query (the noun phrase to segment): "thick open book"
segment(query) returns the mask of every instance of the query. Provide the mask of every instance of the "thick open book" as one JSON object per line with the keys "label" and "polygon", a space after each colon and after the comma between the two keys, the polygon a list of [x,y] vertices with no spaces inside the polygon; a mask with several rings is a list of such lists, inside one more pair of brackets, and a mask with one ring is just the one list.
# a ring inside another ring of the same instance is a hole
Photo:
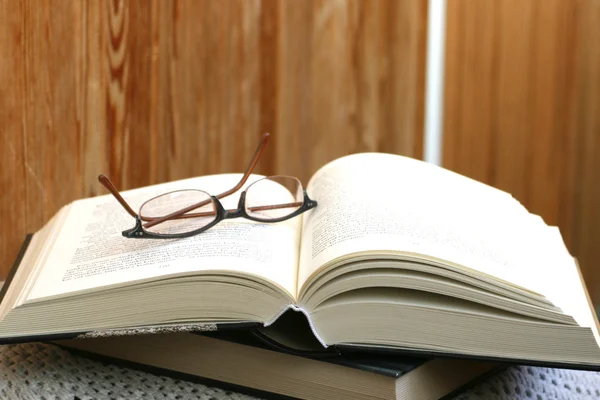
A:
{"label": "thick open book", "polygon": [[[393,351],[592,369],[600,368],[600,335],[576,261],[567,251],[558,228],[547,226],[541,218],[530,213],[509,194],[431,164],[396,155],[365,152],[334,160],[316,171],[307,186],[307,192],[319,205],[298,217],[270,225],[241,219],[224,221],[205,232],[189,238],[163,240],[123,238],[121,232],[134,222],[111,195],[82,199],[63,207],[30,241],[6,288],[0,307],[0,338],[1,342],[155,332],[217,329],[223,324],[242,327],[256,326],[269,328],[288,308],[304,314],[313,334],[323,348]],[[155,195],[171,190],[197,188],[215,194],[234,186],[240,174],[224,174],[183,180],[122,192],[125,199],[135,207]],[[235,208],[238,195],[222,199],[225,207]],[[262,177],[253,174],[245,186]]]}

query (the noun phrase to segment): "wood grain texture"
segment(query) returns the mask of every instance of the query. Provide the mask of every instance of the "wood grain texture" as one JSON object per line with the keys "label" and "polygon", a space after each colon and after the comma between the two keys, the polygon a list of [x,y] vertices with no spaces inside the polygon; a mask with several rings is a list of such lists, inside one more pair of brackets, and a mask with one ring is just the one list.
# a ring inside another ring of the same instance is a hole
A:
{"label": "wood grain texture", "polygon": [[0,123],[2,167],[0,171],[0,278],[5,276],[26,233],[38,230],[60,207],[75,199],[105,193],[95,178],[100,173],[107,173],[120,190],[205,174],[243,171],[262,133],[272,132],[272,140],[257,169],[260,174],[293,174],[305,181],[324,163],[352,152],[383,151],[421,157],[422,145],[426,3],[408,0],[344,1],[211,0],[87,1],[54,0],[45,2],[0,0]]}
{"label": "wood grain texture", "polygon": [[571,89],[575,97],[570,128],[576,134],[575,201],[573,208],[574,221],[573,236],[573,247],[575,252],[582,260],[585,276],[590,287],[590,295],[598,310],[600,303],[600,268],[598,264],[600,259],[600,23],[600,1],[578,1],[577,14],[578,18],[577,41],[575,48],[577,61],[575,82]]}
{"label": "wood grain texture", "polygon": [[510,192],[530,210],[542,216],[548,224],[559,226],[571,253],[579,258],[592,298],[600,305],[600,273],[596,265],[600,254],[597,243],[600,232],[600,190],[600,158],[597,154],[600,149],[600,32],[597,21],[600,17],[598,2],[591,0],[534,0],[530,1],[506,0],[491,2],[456,0],[448,3],[443,165],[448,168]]}
{"label": "wood grain texture", "polygon": [[3,55],[0,65],[0,108],[0,118],[2,129],[2,136],[0,144],[0,155],[3,166],[0,170],[0,191],[1,195],[0,210],[0,224],[1,228],[0,253],[2,258],[3,276],[6,276],[6,270],[11,260],[16,255],[19,244],[23,239],[22,234],[27,231],[26,222],[26,193],[25,182],[28,172],[25,162],[23,149],[24,131],[22,111],[24,99],[20,95],[24,89],[24,77],[21,72],[23,68],[23,36],[21,31],[22,13],[19,4],[5,0],[1,0],[0,5],[0,14],[4,17],[0,28],[0,40],[3,44],[2,51]]}

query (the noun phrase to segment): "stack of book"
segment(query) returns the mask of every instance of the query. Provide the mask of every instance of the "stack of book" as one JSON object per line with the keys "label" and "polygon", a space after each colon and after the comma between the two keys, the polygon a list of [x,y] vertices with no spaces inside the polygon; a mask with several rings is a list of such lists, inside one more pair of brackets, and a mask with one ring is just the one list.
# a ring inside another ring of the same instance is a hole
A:
{"label": "stack of book", "polygon": [[[387,398],[408,394],[415,398],[436,398],[452,392],[503,365],[519,364],[600,370],[600,338],[598,327],[576,260],[568,253],[559,230],[528,211],[509,194],[433,165],[398,155],[368,153],[345,156],[322,167],[312,177],[306,190],[319,205],[298,217],[271,224],[241,219],[227,220],[198,235],[180,239],[128,239],[121,234],[135,222],[111,195],[82,199],[64,206],[41,230],[29,236],[0,296],[0,343],[43,340],[106,357],[272,393],[303,398],[362,398],[369,395]],[[240,174],[223,174],[181,180],[122,192],[123,198],[135,208],[158,194],[192,188],[218,194],[238,183]],[[238,195],[222,199],[224,208],[236,209]],[[253,174],[239,193],[261,177]]]}

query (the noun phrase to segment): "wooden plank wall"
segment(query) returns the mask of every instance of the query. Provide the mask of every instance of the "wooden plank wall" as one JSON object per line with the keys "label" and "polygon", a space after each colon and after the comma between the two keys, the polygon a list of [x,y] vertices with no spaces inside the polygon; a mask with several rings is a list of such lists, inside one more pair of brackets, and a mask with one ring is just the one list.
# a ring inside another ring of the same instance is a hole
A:
{"label": "wooden plank wall", "polygon": [[61,206],[77,198],[104,193],[95,177],[106,172],[121,190],[196,175],[243,171],[263,131],[274,134],[257,172],[297,175],[305,181],[320,165],[345,154],[361,151],[384,151],[420,157],[422,149],[423,98],[427,3],[408,0],[365,1],[189,0],[142,1],[0,0],[0,160],[0,279],[5,277],[26,233],[38,230]]}
{"label": "wooden plank wall", "polygon": [[600,172],[600,22],[600,2],[593,0],[517,0],[485,1],[453,0],[448,2],[443,166],[510,192],[533,212],[539,214],[550,224],[559,225],[572,254],[578,257],[594,302],[600,305]]}

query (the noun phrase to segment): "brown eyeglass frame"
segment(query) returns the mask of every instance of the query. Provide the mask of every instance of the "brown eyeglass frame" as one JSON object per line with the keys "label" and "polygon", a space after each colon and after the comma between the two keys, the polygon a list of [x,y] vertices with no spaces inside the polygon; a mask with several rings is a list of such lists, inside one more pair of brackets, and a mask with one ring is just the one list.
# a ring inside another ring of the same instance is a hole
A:
{"label": "brown eyeglass frame", "polygon": [[[275,219],[263,219],[248,215],[245,205],[246,189],[241,193],[237,209],[231,210],[226,210],[219,200],[237,192],[246,182],[259,160],[270,135],[266,132],[262,137],[253,157],[240,181],[232,188],[220,194],[203,201],[158,218],[143,217],[134,211],[124,199],[114,185],[106,175],[102,174],[98,176],[99,182],[106,187],[128,213],[137,220],[135,227],[122,232],[123,236],[129,238],[141,238],[168,239],[189,237],[204,232],[225,219],[240,218],[240,217],[259,222],[270,223],[280,222],[297,216],[308,210],[317,206],[317,201],[310,199],[303,187],[303,203],[298,202],[283,204],[252,207],[250,211],[256,211],[295,207],[299,207],[296,211],[286,216]],[[162,234],[150,232],[145,229],[173,219],[194,218],[216,214],[215,220],[203,227],[189,232],[173,234]],[[215,205],[215,211],[190,214],[186,214],[213,201]],[[164,195],[169,193],[165,193],[149,200],[142,204]]]}

